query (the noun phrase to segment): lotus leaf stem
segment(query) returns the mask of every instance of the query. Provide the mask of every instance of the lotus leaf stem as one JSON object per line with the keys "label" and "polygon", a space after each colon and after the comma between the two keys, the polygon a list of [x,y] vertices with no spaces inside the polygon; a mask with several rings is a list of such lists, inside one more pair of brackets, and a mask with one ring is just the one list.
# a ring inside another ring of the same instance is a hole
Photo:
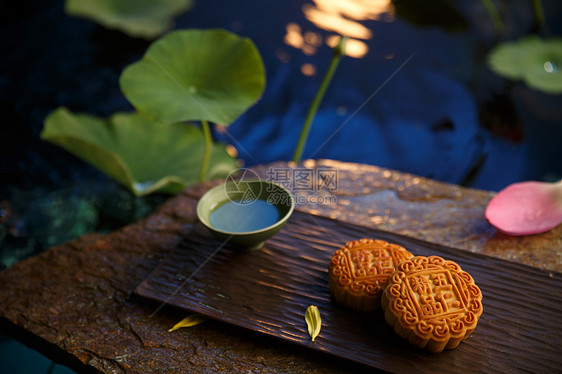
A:
{"label": "lotus leaf stem", "polygon": [[204,136],[204,151],[203,158],[201,164],[201,168],[199,176],[199,182],[203,182],[206,178],[207,170],[208,169],[211,156],[212,148],[212,137],[210,127],[206,120],[201,120],[202,127]]}
{"label": "lotus leaf stem", "polygon": [[311,127],[313,119],[336,70],[340,60],[345,54],[345,48],[347,41],[347,36],[341,37],[339,42],[333,50],[333,56],[329,67],[307,113],[293,157],[293,161],[298,164],[301,160],[304,149]]}
{"label": "lotus leaf stem", "polygon": [[540,25],[544,25],[545,21],[544,10],[542,5],[541,0],[533,0],[533,6],[536,20],[539,24]]}
{"label": "lotus leaf stem", "polygon": [[492,0],[481,0],[483,5],[488,13],[491,19],[495,29],[497,33],[502,33],[504,29],[504,25],[496,6],[495,5]]}

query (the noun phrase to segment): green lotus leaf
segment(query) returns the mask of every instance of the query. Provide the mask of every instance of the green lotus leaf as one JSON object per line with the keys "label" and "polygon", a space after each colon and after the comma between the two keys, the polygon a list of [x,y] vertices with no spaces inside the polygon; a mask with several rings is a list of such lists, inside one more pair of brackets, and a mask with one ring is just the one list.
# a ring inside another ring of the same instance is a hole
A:
{"label": "green lotus leaf", "polygon": [[[129,189],[137,196],[146,195],[153,192],[176,193],[188,185],[197,184],[204,150],[204,135],[198,127],[188,124],[156,124],[145,119],[139,113],[117,113],[105,120],[87,114],[73,113],[64,107],[60,107],[47,116],[41,138],[65,149],[91,164]],[[207,174],[209,178],[225,177],[237,167],[237,161],[227,154],[224,145],[213,144],[210,166]]]}
{"label": "green lotus leaf", "polygon": [[230,124],[256,101],[262,94],[265,84],[265,73],[262,60],[255,46],[250,40],[222,30],[192,30],[173,31],[152,43],[141,60],[128,66],[122,73],[119,81],[122,92],[138,111],[151,120],[164,123],[173,123],[194,120],[206,120],[226,126]]}
{"label": "green lotus leaf", "polygon": [[535,89],[549,93],[558,94],[562,93],[562,49],[562,38],[552,38],[544,40],[536,36],[530,36],[518,41],[501,43],[492,50],[488,57],[488,63],[491,69],[496,73],[504,77],[515,80],[521,80],[525,81],[527,85]]}
{"label": "green lotus leaf", "polygon": [[192,4],[192,0],[66,0],[65,7],[66,14],[90,19],[100,24],[109,29],[116,29],[125,33],[133,37],[140,37],[148,39],[152,39],[166,31],[173,17],[186,11]]}

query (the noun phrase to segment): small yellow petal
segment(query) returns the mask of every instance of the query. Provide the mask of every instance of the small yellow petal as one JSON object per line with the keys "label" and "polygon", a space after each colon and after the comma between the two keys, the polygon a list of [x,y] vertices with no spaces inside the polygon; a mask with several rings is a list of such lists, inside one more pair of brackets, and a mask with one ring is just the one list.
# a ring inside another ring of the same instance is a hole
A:
{"label": "small yellow petal", "polygon": [[172,328],[167,331],[171,332],[181,328],[187,327],[191,327],[199,324],[205,321],[207,319],[203,316],[198,314],[193,314],[183,319],[172,327]]}
{"label": "small yellow petal", "polygon": [[319,335],[321,327],[321,319],[318,307],[314,305],[312,305],[307,308],[305,315],[305,321],[307,325],[309,333],[313,342],[314,342],[316,337]]}

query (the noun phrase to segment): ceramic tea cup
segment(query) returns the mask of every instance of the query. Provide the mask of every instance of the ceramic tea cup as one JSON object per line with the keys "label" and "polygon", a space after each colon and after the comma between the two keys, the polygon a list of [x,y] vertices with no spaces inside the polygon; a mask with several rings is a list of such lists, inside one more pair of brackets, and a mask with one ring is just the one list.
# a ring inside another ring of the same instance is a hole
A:
{"label": "ceramic tea cup", "polygon": [[197,215],[200,221],[218,238],[241,249],[257,249],[262,247],[265,241],[277,233],[286,222],[294,210],[295,202],[290,192],[283,186],[267,181],[257,179],[253,180],[230,181],[214,187],[203,195],[197,206]]}

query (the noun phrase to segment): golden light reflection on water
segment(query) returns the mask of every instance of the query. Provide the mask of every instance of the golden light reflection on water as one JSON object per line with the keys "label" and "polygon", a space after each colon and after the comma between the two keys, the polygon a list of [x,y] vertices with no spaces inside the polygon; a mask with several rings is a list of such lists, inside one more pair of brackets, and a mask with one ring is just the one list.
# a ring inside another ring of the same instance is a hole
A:
{"label": "golden light reflection on water", "polygon": [[[348,39],[346,46],[346,55],[355,58],[361,58],[365,56],[368,51],[368,46],[364,42],[354,39]],[[333,48],[337,45],[341,37],[337,35],[332,35],[326,39],[326,44]]]}
{"label": "golden light reflection on water", "polygon": [[301,49],[304,54],[309,55],[313,55],[316,53],[316,49],[322,45],[322,37],[319,33],[308,31],[303,34],[301,28],[298,24],[294,23],[289,23],[286,27],[286,33],[284,39],[284,41],[286,44],[298,49]]}
{"label": "golden light reflection on water", "polygon": [[307,19],[323,30],[336,32],[336,33],[349,36],[350,38],[369,39],[372,37],[372,33],[369,29],[358,22],[344,17],[341,13],[325,11],[310,5],[303,6],[303,11]]}
{"label": "golden light reflection on water", "polygon": [[229,144],[230,145],[226,145],[226,151],[231,157],[236,158],[238,157],[238,151],[234,146]]}
{"label": "golden light reflection on water", "polygon": [[[394,8],[390,0],[313,0],[313,4],[305,4],[302,8],[305,17],[317,27],[323,30],[336,33],[328,37],[323,41],[322,36],[318,33],[310,31],[303,32],[302,27],[295,23],[287,23],[284,41],[288,45],[301,50],[305,55],[314,55],[323,42],[332,47],[336,46],[340,35],[349,36],[346,51],[347,55],[354,58],[363,58],[368,52],[368,46],[364,41],[373,38],[372,31],[360,21],[375,20],[392,21],[394,17]],[[301,67],[301,71],[306,72],[310,73],[310,68]]]}
{"label": "golden light reflection on water", "polygon": [[286,25],[286,33],[284,38],[284,42],[288,45],[298,49],[302,48],[304,42],[304,38],[302,35],[301,29],[299,25],[295,23],[290,23]]}
{"label": "golden light reflection on water", "polygon": [[301,70],[302,74],[308,76],[312,76],[316,74],[316,67],[312,64],[307,63],[302,65],[301,66]]}

